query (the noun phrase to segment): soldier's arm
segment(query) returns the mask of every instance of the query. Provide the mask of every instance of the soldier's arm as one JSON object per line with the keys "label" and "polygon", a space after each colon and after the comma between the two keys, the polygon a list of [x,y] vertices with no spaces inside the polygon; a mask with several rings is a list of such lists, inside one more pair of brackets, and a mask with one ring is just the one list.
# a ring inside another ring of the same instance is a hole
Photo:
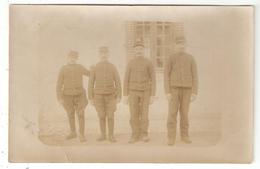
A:
{"label": "soldier's arm", "polygon": [[130,69],[130,61],[127,65],[127,67],[125,73],[124,79],[123,90],[123,94],[124,96],[128,96],[129,88],[129,79],[131,70]]}
{"label": "soldier's arm", "polygon": [[90,76],[90,71],[83,66],[82,65],[82,69],[83,75],[88,76]]}
{"label": "soldier's arm", "polygon": [[56,87],[57,99],[60,100],[64,99],[62,97],[62,93],[64,81],[63,69],[61,67],[60,73],[59,71]]}
{"label": "soldier's arm", "polygon": [[121,87],[121,83],[119,74],[115,66],[113,66],[114,72],[114,79],[117,92],[117,98],[121,99],[122,95],[121,89],[122,91]]}
{"label": "soldier's arm", "polygon": [[154,96],[155,96],[156,86],[156,77],[155,73],[154,66],[151,61],[150,63],[149,61],[149,71],[151,82],[151,95]]}
{"label": "soldier's arm", "polygon": [[171,59],[170,57],[166,60],[164,70],[164,84],[165,92],[166,94],[170,93],[170,80],[171,66]]}
{"label": "soldier's arm", "polygon": [[198,91],[198,79],[197,66],[195,61],[192,57],[191,72],[192,70],[192,93],[197,95]]}
{"label": "soldier's arm", "polygon": [[94,90],[95,76],[95,68],[92,68],[90,72],[90,74],[88,86],[88,97],[91,101],[94,97]]}

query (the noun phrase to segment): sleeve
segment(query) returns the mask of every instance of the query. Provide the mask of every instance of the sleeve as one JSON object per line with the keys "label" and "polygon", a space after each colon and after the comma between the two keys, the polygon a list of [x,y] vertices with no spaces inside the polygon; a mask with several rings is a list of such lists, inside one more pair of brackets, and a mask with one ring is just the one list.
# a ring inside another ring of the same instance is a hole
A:
{"label": "sleeve", "polygon": [[172,67],[170,66],[172,66],[171,63],[171,57],[170,57],[166,60],[165,64],[164,73],[164,86],[165,92],[166,94],[170,93],[170,75]]}
{"label": "sleeve", "polygon": [[62,99],[62,93],[64,82],[64,80],[63,69],[61,69],[58,75],[58,77],[56,87],[57,99],[60,100]]}
{"label": "sleeve", "polygon": [[119,74],[115,66],[113,66],[114,72],[114,77],[115,85],[117,93],[117,98],[121,99],[122,95],[121,89],[122,91],[121,87],[121,83]]}
{"label": "sleeve", "polygon": [[198,94],[198,78],[197,67],[196,63],[194,59],[192,59],[191,72],[192,70],[192,93],[194,94]]}
{"label": "sleeve", "polygon": [[83,66],[82,65],[82,69],[83,75],[88,76],[90,76],[90,71]]}
{"label": "sleeve", "polygon": [[152,63],[152,62],[149,61],[149,72],[151,83],[151,95],[154,96],[155,96],[156,88],[156,78],[154,66]]}
{"label": "sleeve", "polygon": [[92,68],[90,72],[90,75],[88,85],[88,97],[91,101],[94,97],[94,90],[95,76],[95,68]]}
{"label": "sleeve", "polygon": [[129,92],[129,80],[131,71],[130,68],[130,63],[131,63],[130,61],[127,65],[127,67],[125,73],[124,79],[123,90],[123,94],[124,96],[128,96]]}

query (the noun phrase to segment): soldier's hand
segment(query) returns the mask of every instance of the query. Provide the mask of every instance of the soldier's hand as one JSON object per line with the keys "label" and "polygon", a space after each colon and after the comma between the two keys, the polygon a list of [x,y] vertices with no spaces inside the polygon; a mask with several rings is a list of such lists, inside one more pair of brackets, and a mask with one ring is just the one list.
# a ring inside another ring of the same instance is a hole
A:
{"label": "soldier's hand", "polygon": [[197,95],[196,94],[192,94],[190,100],[192,102],[196,100]]}
{"label": "soldier's hand", "polygon": [[124,96],[123,98],[123,102],[124,104],[128,104],[129,98],[128,100],[128,96]]}
{"label": "soldier's hand", "polygon": [[153,104],[154,100],[155,102],[156,97],[155,96],[151,96],[149,102],[149,104]]}
{"label": "soldier's hand", "polygon": [[171,94],[167,93],[169,94],[166,94],[166,97],[168,101],[171,101],[172,97]]}

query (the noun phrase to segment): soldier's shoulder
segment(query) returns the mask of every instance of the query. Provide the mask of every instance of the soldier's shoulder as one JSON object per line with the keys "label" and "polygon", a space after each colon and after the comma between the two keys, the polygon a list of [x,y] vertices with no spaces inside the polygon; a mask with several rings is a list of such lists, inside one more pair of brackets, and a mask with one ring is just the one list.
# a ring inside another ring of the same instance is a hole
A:
{"label": "soldier's shoulder", "polygon": [[60,69],[61,71],[65,70],[68,66],[69,65],[65,64],[63,65],[62,65]]}
{"label": "soldier's shoulder", "polygon": [[93,67],[97,67],[101,65],[101,62],[97,62],[96,64],[93,64]]}
{"label": "soldier's shoulder", "polygon": [[188,57],[193,58],[193,56],[189,53],[185,52],[185,55]]}
{"label": "soldier's shoulder", "polygon": [[109,62],[108,61],[109,66],[114,69],[117,67],[113,64],[114,63]]}
{"label": "soldier's shoulder", "polygon": [[76,64],[77,67],[81,68],[85,68],[86,67],[81,64]]}
{"label": "soldier's shoulder", "polygon": [[190,60],[195,61],[194,56],[188,53],[185,53],[186,57],[188,57]]}
{"label": "soldier's shoulder", "polygon": [[177,53],[173,53],[169,55],[168,59],[172,59],[178,56],[178,54]]}

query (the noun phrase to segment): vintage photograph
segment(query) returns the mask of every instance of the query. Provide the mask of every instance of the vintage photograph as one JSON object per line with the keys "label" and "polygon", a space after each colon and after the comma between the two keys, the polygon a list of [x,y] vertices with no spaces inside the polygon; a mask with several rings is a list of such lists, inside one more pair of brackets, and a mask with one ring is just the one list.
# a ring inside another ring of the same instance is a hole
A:
{"label": "vintage photograph", "polygon": [[38,162],[123,163],[127,162],[150,163],[188,163],[192,162],[203,163],[250,163],[253,159],[253,110],[254,28],[254,6],[157,6],[69,5],[10,5],[10,65],[9,146],[9,162]]}

